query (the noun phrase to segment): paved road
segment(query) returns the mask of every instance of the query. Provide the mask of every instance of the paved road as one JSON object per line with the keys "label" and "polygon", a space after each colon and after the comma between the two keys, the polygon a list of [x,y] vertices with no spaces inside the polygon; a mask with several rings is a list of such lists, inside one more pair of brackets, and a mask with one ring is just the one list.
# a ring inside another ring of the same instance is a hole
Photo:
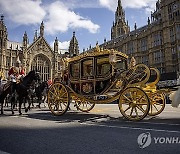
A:
{"label": "paved road", "polygon": [[[80,154],[93,153],[104,153],[102,154],[111,153],[109,154],[120,153],[171,153],[176,154],[180,153],[180,143],[180,108],[173,108],[169,105],[167,105],[163,113],[156,117],[148,117],[144,120],[140,122],[130,122],[124,119],[119,112],[117,105],[113,104],[114,105],[96,105],[94,109],[89,113],[85,113],[79,112],[72,107],[71,106],[72,111],[68,111],[64,116],[58,117],[53,116],[48,110],[44,108],[40,110],[38,109],[33,109],[27,114],[20,116],[17,115],[11,116],[9,111],[5,111],[5,115],[0,117],[0,153],[23,154],[46,154],[76,153]],[[146,133],[139,137],[139,141],[144,141],[145,144],[141,144],[141,147],[137,142],[138,136],[143,133]]]}

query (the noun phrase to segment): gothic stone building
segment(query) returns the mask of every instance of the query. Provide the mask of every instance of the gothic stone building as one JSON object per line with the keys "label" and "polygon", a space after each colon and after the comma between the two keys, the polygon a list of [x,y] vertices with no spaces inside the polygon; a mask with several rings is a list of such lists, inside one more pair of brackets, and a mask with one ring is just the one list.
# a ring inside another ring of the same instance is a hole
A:
{"label": "gothic stone building", "polygon": [[117,9],[115,13],[115,20],[111,29],[111,41],[103,41],[105,42],[99,46],[102,48],[106,48],[110,49],[113,48],[117,50],[126,53],[130,57],[134,56],[138,64],[139,63],[143,63],[149,66],[158,68],[161,72],[162,80],[175,79],[178,72],[180,72],[180,0],[158,0],[156,4],[156,8],[154,12],[151,13],[151,19],[148,18],[146,25],[138,29],[135,22],[134,30],[131,32],[128,23],[125,19],[125,12],[122,7],[121,0],[118,0],[118,4]]}
{"label": "gothic stone building", "polygon": [[4,73],[7,78],[8,76],[8,71],[11,67],[15,65],[17,58],[19,58],[22,64],[25,69],[26,74],[27,73],[31,70],[38,70],[40,73],[42,80],[46,81],[44,80],[52,79],[55,77],[60,76],[60,74],[62,67],[62,57],[69,55],[77,54],[79,53],[77,40],[75,36],[75,32],[74,31],[73,35],[69,49],[69,54],[67,51],[66,54],[61,54],[61,50],[59,50],[58,45],[58,39],[56,38],[54,42],[54,49],[52,49],[44,37],[44,26],[43,21],[41,24],[40,29],[40,33],[39,37],[36,30],[33,42],[33,43],[29,44],[29,40],[26,32],[24,33],[23,40],[22,42],[13,42],[8,40],[8,35],[7,28],[4,22],[3,17],[4,16],[1,16],[0,27],[0,71]]}

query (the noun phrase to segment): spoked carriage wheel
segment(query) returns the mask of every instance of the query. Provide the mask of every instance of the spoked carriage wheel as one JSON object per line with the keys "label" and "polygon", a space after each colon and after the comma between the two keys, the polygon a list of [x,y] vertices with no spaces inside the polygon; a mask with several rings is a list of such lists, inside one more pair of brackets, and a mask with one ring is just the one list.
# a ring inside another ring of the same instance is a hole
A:
{"label": "spoked carriage wheel", "polygon": [[66,86],[61,83],[57,83],[53,84],[50,88],[48,92],[48,106],[51,112],[55,115],[62,115],[68,110],[70,101],[68,89],[67,90]]}
{"label": "spoked carriage wheel", "polygon": [[77,109],[83,112],[88,112],[94,108],[95,104],[96,103],[91,103],[85,100],[80,100],[75,102],[76,104]]}
{"label": "spoked carriage wheel", "polygon": [[149,99],[147,95],[142,89],[135,87],[129,87],[125,89],[120,96],[119,101],[119,107],[120,111],[124,117],[128,119],[128,120],[137,121],[141,120],[146,117],[149,111],[150,105]]}
{"label": "spoked carriage wheel", "polygon": [[160,92],[156,92],[158,93],[155,93],[150,96],[149,95],[150,101],[150,109],[148,114],[151,116],[154,116],[159,114],[164,110],[166,102],[165,100],[165,96],[164,93]]}

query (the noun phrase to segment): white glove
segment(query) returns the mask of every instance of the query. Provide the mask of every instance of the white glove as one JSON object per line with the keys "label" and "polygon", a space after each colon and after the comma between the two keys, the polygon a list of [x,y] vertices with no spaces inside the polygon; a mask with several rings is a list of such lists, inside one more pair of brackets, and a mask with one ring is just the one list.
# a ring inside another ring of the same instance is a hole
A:
{"label": "white glove", "polygon": [[10,81],[15,82],[16,82],[16,78],[12,73],[10,76]]}

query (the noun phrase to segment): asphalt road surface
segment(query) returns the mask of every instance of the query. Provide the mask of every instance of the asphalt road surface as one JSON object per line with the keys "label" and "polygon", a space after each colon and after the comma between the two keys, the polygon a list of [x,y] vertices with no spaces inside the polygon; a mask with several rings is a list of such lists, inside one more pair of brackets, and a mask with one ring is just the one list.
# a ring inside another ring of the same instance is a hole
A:
{"label": "asphalt road surface", "polygon": [[124,119],[120,113],[117,104],[112,105],[96,105],[92,111],[88,113],[83,113],[77,110],[71,105],[71,111],[68,111],[65,115],[57,117],[58,116],[53,116],[47,108],[37,109],[33,109],[26,115],[23,111],[23,116],[19,116],[17,110],[14,116],[12,116],[10,111],[5,111],[5,115],[0,115],[0,153],[7,154],[5,153],[18,154],[64,154],[68,153],[77,154],[87,154],[92,153],[96,154],[100,153],[105,154],[119,154],[126,153],[131,154],[138,153],[155,153],[180,154],[180,108],[173,108],[168,104],[162,114],[155,117],[148,117],[142,121],[138,122],[131,122]]}

